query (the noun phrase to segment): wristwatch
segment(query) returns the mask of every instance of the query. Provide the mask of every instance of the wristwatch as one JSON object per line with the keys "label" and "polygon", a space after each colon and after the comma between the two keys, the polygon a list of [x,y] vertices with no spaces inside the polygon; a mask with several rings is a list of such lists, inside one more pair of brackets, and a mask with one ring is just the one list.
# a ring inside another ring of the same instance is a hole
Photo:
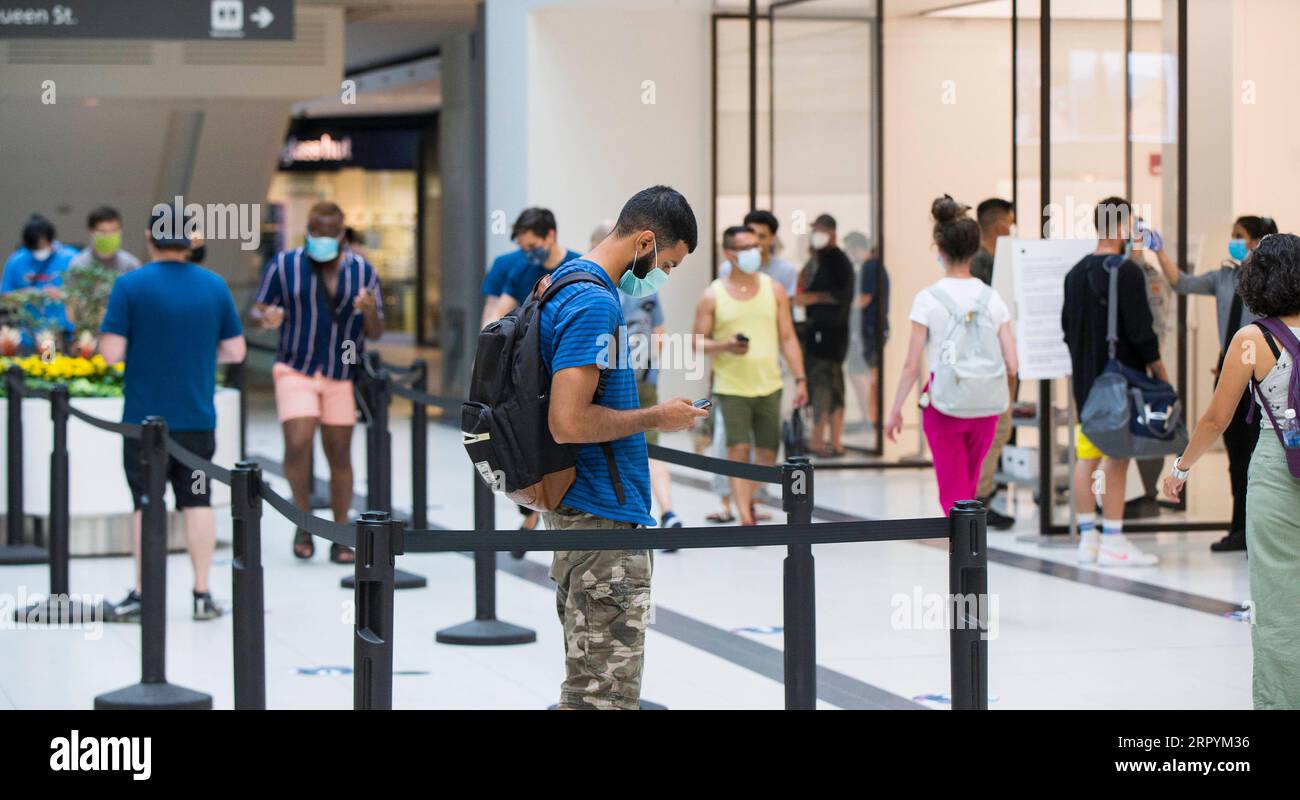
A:
{"label": "wristwatch", "polygon": [[1186,480],[1190,473],[1190,469],[1181,469],[1179,465],[1181,460],[1181,456],[1176,458],[1171,468],[1170,474],[1177,480]]}

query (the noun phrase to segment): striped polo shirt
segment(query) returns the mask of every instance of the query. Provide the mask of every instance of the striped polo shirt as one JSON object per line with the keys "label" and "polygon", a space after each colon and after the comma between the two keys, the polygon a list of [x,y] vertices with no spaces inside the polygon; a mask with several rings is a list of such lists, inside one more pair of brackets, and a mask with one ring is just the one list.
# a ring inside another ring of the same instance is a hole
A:
{"label": "striped polo shirt", "polygon": [[[568,274],[581,270],[599,276],[603,286],[588,282],[574,284],[561,289],[542,309],[539,334],[542,363],[552,375],[563,369],[591,365],[604,366],[611,363],[622,366],[611,367],[604,392],[597,404],[616,410],[632,410],[640,407],[634,372],[627,357],[627,340],[617,332],[624,325],[623,310],[614,285],[600,266],[586,259],[576,259],[556,269],[551,280],[558,281]],[[600,444],[584,444],[579,448],[575,482],[561,501],[564,505],[608,519],[651,526],[648,456],[644,434],[638,433],[611,443],[624,491],[624,503],[618,503],[603,449]],[[619,341],[621,352],[616,362],[610,358],[611,342]]]}
{"label": "striped polo shirt", "polygon": [[365,338],[363,313],[352,304],[360,288],[366,288],[375,299],[378,313],[382,319],[383,302],[378,274],[370,263],[350,249],[342,250],[335,297],[328,297],[323,279],[317,276],[303,248],[279,253],[266,267],[256,301],[262,304],[283,307],[285,314],[280,330],[276,360],[308,376],[318,373],[329,379],[349,380],[364,350]]}

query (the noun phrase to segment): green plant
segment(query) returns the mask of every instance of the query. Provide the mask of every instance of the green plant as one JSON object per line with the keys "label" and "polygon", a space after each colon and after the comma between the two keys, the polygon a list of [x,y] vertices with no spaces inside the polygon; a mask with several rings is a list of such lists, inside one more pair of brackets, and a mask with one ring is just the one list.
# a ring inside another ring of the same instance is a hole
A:
{"label": "green plant", "polygon": [[91,259],[89,263],[72,267],[65,273],[63,287],[70,316],[74,319],[74,338],[87,331],[97,337],[114,280],[117,276],[117,271],[100,265]]}

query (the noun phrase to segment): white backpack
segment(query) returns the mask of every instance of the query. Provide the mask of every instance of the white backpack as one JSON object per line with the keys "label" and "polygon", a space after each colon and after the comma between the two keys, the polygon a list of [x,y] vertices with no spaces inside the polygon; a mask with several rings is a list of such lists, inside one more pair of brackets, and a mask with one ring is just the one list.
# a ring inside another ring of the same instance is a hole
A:
{"label": "white backpack", "polygon": [[935,409],[949,416],[961,418],[975,418],[1000,415],[1009,407],[1009,394],[1005,364],[998,339],[998,334],[988,307],[992,289],[985,285],[972,307],[966,311],[959,310],[951,297],[936,285],[926,289],[949,313],[950,321],[940,348],[939,363],[931,365],[933,376],[928,390],[929,401]]}

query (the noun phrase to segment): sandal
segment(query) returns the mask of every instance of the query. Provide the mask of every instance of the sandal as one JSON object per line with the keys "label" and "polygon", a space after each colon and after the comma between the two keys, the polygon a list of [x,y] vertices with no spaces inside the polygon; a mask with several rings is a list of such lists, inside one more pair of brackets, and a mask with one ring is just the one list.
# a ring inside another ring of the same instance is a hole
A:
{"label": "sandal", "polygon": [[770,521],[773,516],[769,513],[764,511],[760,511],[755,507],[751,505],[751,517],[755,522]]}
{"label": "sandal", "polygon": [[711,513],[706,516],[706,520],[711,523],[718,524],[726,524],[735,522],[735,517],[729,512],[716,511]]}
{"label": "sandal", "polygon": [[293,554],[297,559],[304,560],[310,560],[314,555],[315,549],[313,537],[306,530],[298,529],[294,536],[292,547]]}
{"label": "sandal", "polygon": [[352,549],[336,543],[331,544],[329,560],[333,563],[337,564],[350,565],[355,563],[355,553]]}

